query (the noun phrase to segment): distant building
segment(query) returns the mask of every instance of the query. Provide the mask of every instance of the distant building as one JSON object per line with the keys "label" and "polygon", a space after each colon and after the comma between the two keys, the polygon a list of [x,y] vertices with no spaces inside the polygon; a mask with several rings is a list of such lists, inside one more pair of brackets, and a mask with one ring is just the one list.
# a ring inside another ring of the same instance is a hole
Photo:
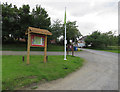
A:
{"label": "distant building", "polygon": [[77,44],[79,48],[80,47],[82,47],[80,48],[85,47],[85,41],[84,41],[86,37],[87,36],[83,36],[83,37],[79,39]]}

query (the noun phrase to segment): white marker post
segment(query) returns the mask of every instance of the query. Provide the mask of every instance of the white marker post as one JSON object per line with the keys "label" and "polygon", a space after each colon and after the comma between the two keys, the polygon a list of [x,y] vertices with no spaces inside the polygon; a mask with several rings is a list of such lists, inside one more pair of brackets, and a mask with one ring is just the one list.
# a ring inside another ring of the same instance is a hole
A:
{"label": "white marker post", "polygon": [[65,49],[64,54],[64,60],[68,60],[66,58],[66,43],[67,45],[66,36],[66,6],[65,9],[65,16],[64,20],[65,28],[65,35],[64,44],[65,44],[64,51]]}

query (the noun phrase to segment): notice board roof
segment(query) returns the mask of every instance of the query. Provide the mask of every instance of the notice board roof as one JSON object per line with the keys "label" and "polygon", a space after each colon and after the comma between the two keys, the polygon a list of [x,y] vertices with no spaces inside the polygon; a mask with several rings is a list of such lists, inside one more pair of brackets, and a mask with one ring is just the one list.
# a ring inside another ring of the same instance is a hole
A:
{"label": "notice board roof", "polygon": [[47,35],[52,35],[52,33],[47,30],[38,28],[30,27],[28,27],[27,32],[24,34],[28,34],[28,30],[30,33],[34,33]]}

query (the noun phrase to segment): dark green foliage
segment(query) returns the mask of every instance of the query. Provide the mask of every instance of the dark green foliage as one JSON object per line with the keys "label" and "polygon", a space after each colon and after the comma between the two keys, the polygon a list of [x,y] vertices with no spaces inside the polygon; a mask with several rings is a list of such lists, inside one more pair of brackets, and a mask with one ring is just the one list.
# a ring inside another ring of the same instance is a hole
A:
{"label": "dark green foliage", "polygon": [[[66,23],[66,27],[67,39],[69,45],[69,40],[72,40],[74,43],[76,40],[77,37],[78,39],[81,35],[81,34],[77,27],[79,26],[76,26],[76,21],[70,22],[72,21],[69,21]],[[63,33],[64,33],[64,32],[63,31]]]}
{"label": "dark green foliage", "polygon": [[96,48],[106,48],[108,46],[113,46],[118,45],[118,37],[117,36],[113,36],[115,35],[110,31],[105,33],[101,33],[101,32],[96,31],[94,32],[90,35],[87,36],[85,40],[86,44],[87,47],[90,43],[91,45],[91,47]]}
{"label": "dark green foliage", "polygon": [[50,31],[51,31],[53,35],[49,37],[51,40],[55,40],[57,44],[59,42],[58,38],[62,35],[63,35],[62,23],[61,22],[58,18],[57,21],[56,19],[52,25],[51,24]]}
{"label": "dark green foliage", "polygon": [[[61,23],[61,22],[58,18],[55,22],[54,20],[54,23],[51,25],[50,30],[52,33],[53,35],[49,38],[51,39],[55,39],[57,44],[63,45],[64,39],[65,29],[65,25]],[[66,32],[68,44],[69,44],[69,40],[77,41],[76,40],[76,38],[80,38],[78,37],[82,35],[81,34],[76,25],[76,21],[70,22],[72,21],[68,21],[66,24]],[[62,37],[60,41],[59,42],[58,38],[61,37],[63,36],[63,39]]]}
{"label": "dark green foliage", "polygon": [[[12,40],[13,40],[13,35],[17,33],[16,32],[19,28],[18,24],[19,26],[19,21],[18,10],[16,6],[15,7],[15,4],[13,8],[11,3],[9,6],[6,2],[6,4],[2,4],[2,33],[3,41],[7,39]],[[11,38],[10,39],[9,34],[11,34]]]}
{"label": "dark green foliage", "polygon": [[119,33],[118,40],[118,44],[120,47],[120,35]]}
{"label": "dark green foliage", "polygon": [[50,25],[50,17],[48,17],[48,15],[44,8],[43,8],[40,6],[36,6],[36,9],[33,9],[31,13],[30,10],[30,6],[28,5],[21,5],[23,6],[18,9],[15,5],[13,7],[12,4],[3,3],[2,6],[2,36],[3,42],[8,41],[10,42],[11,41],[19,40],[19,38],[25,38],[28,36],[25,36],[25,32],[29,26],[35,27],[43,29],[48,29]]}
{"label": "dark green foliage", "polygon": [[[36,5],[35,9],[32,9],[32,12],[30,12],[30,6],[28,5],[22,5],[22,7],[18,8],[14,5],[13,7],[12,4],[3,3],[2,6],[2,35],[3,43],[7,41],[8,42],[19,41],[20,38],[24,38],[27,39],[27,36],[25,36],[25,32],[29,26],[44,29],[46,29],[52,32],[53,35],[50,38],[48,35],[48,42],[50,42],[50,40],[55,40],[58,45],[58,43],[63,44],[64,39],[58,40],[59,37],[64,36],[64,24],[62,24],[60,20],[57,19],[51,26],[51,23],[50,18],[46,10],[39,5]],[[68,21],[66,24],[67,28],[67,39],[69,44],[69,40],[71,40],[76,41],[76,37],[77,38],[82,35],[81,34],[77,28],[76,23],[76,21],[72,22]]]}
{"label": "dark green foliage", "polygon": [[30,6],[28,5],[23,5],[23,6],[19,8],[19,19],[20,17],[19,22],[19,28],[17,34],[18,34],[17,37],[21,38],[25,38],[25,32],[30,25],[32,24],[32,19],[31,21],[32,15],[30,15]]}
{"label": "dark green foliage", "polygon": [[50,20],[50,18],[45,10],[45,9],[40,6],[37,5],[35,9],[32,10],[32,26],[38,28],[44,29],[48,29],[51,23]]}

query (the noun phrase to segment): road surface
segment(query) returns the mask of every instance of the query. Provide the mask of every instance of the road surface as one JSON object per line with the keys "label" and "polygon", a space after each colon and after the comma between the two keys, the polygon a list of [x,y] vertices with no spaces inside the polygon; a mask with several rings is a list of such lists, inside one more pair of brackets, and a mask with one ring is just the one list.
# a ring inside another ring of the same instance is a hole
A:
{"label": "road surface", "polygon": [[[76,52],[75,55],[81,57],[85,59],[85,63],[84,63],[83,67],[78,70],[77,71],[70,74],[64,78],[63,78],[49,82],[42,84],[36,86],[39,87],[35,90],[117,90],[118,88],[118,54],[116,53],[107,52],[103,51],[99,51],[87,49],[83,49],[83,51],[81,52]],[[27,54],[24,52],[9,52],[5,51],[7,52],[3,52],[3,55],[9,55],[11,53],[12,55],[16,54],[14,55]],[[65,53],[61,52],[48,52],[48,55],[62,55]],[[32,52],[31,54],[37,55],[38,54],[43,54],[43,52]],[[26,88],[29,89],[31,88]]]}

